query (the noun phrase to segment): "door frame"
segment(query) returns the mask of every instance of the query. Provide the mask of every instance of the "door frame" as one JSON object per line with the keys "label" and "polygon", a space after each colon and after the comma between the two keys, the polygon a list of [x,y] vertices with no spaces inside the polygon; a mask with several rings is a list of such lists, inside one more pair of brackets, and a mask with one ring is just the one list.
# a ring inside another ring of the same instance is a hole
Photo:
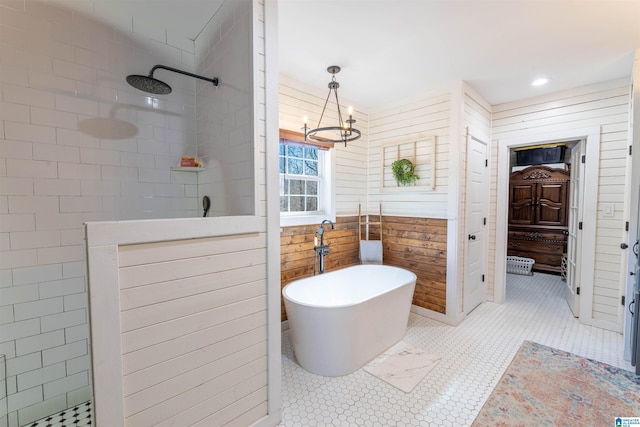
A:
{"label": "door frame", "polygon": [[494,302],[504,304],[506,291],[506,267],[508,212],[508,185],[510,169],[510,149],[545,143],[550,143],[566,141],[585,140],[586,146],[585,181],[584,185],[585,193],[583,204],[582,254],[581,265],[592,266],[582,270],[580,312],[579,319],[581,323],[591,325],[593,321],[593,312],[592,308],[594,276],[597,202],[599,171],[598,171],[600,151],[600,126],[532,135],[496,140],[497,169],[496,220],[494,282]]}
{"label": "door frame", "polygon": [[[464,280],[462,296],[463,300],[463,312],[467,314],[477,307],[475,304],[473,308],[469,308],[467,304],[468,286],[470,280],[468,256],[469,252],[469,240],[465,240],[464,251],[464,270],[463,274]],[[472,135],[467,127],[466,134],[466,153],[465,192],[469,190],[469,163],[470,145],[472,140],[485,146],[485,160],[488,161],[490,145],[481,139]],[[489,193],[488,191],[490,178],[489,168],[485,167],[483,173],[483,187],[482,192],[483,196],[481,209],[485,218],[488,220],[488,209],[489,205],[487,197]],[[484,271],[484,276],[487,277],[487,273],[486,269],[488,265],[487,260],[488,239],[489,235],[486,223],[483,229],[482,251],[480,263]],[[465,195],[465,236],[469,234],[472,230],[469,215],[469,198]],[[481,286],[483,287],[482,296],[479,305],[486,300],[486,279]]]}

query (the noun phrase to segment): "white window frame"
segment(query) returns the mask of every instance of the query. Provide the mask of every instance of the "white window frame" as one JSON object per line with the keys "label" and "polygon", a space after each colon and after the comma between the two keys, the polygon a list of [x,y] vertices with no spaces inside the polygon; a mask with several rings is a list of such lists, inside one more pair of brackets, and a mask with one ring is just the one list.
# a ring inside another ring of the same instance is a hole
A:
{"label": "white window frame", "polygon": [[[319,167],[323,170],[318,173],[322,175],[319,186],[318,211],[312,213],[306,212],[280,212],[280,227],[289,226],[306,225],[320,223],[324,220],[328,219],[335,222],[336,217],[335,212],[335,150],[330,149],[328,150],[319,150]],[[321,155],[324,158],[320,159]]]}

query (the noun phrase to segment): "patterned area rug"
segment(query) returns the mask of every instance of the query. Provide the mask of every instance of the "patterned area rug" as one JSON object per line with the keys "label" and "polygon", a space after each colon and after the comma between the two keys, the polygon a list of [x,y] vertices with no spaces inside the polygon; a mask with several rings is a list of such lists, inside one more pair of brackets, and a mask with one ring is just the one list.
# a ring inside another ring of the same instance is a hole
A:
{"label": "patterned area rug", "polygon": [[633,373],[596,361],[529,341],[525,341],[522,345],[475,420],[472,426],[614,426],[616,417],[640,417],[640,378]]}

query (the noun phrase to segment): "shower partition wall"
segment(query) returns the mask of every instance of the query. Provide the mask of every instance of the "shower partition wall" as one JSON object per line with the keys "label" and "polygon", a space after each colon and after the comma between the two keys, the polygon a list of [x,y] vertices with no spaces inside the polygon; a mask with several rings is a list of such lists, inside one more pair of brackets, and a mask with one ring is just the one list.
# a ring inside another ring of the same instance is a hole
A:
{"label": "shower partition wall", "polygon": [[[137,17],[123,17],[137,32],[102,22],[100,14],[89,15],[49,2],[27,0],[2,5],[2,17],[14,22],[11,33],[24,42],[12,44],[11,55],[3,55],[3,69],[0,80],[4,92],[0,129],[5,139],[0,164],[0,252],[0,354],[6,354],[6,397],[0,398],[0,405],[8,411],[4,416],[9,426],[23,425],[91,399],[86,265],[83,222],[195,217],[202,217],[202,195],[211,196],[211,215],[255,214],[255,195],[238,209],[233,201],[221,200],[226,191],[231,199],[253,193],[254,167],[242,168],[242,177],[226,171],[215,189],[205,183],[218,162],[231,166],[231,159],[218,160],[232,143],[252,156],[242,162],[253,165],[254,138],[250,92],[251,80],[251,23],[253,1],[219,0],[215,19],[210,19],[208,34],[218,33],[218,40],[209,39],[196,51],[195,42],[170,31],[160,30]],[[173,73],[161,76],[174,88],[170,95],[149,96],[127,85],[124,76],[140,70],[149,70],[154,64],[165,63],[195,72],[209,62],[216,48],[221,87]],[[207,167],[194,171],[177,168],[181,156],[199,156],[199,144],[212,145],[205,150]],[[200,82],[213,89],[207,102],[196,102],[196,91],[201,92]],[[244,187],[224,189],[225,179],[248,183]],[[228,137],[209,142],[197,138],[212,137],[221,129]],[[25,41],[28,35],[43,45],[39,47]],[[211,126],[211,134],[196,131],[204,126]],[[229,30],[221,33],[222,21]],[[247,70],[232,69],[246,64]],[[226,79],[235,86],[224,86]],[[228,37],[240,37],[236,43]]]}
{"label": "shower partition wall", "polygon": [[[221,87],[210,95],[197,85],[197,98],[206,98],[198,107],[198,124],[214,124],[222,132],[209,141],[207,160],[222,157],[225,169],[213,189],[225,188],[227,194],[211,194],[212,210],[216,209],[216,218],[182,218],[147,221],[102,221],[86,223],[89,271],[92,345],[94,369],[95,412],[97,424],[148,425],[175,423],[182,425],[219,425],[228,424],[267,426],[277,424],[280,414],[279,258],[267,255],[277,253],[279,246],[279,217],[277,197],[266,206],[256,202],[267,200],[267,185],[254,185],[257,168],[265,172],[272,192],[277,186],[277,120],[275,115],[267,117],[266,101],[253,106],[253,99],[274,99],[278,82],[250,70],[265,70],[264,39],[255,52],[250,49],[260,35],[265,12],[256,0],[232,1],[232,8],[212,20],[228,26],[230,17],[236,22],[225,34],[215,52],[249,52],[246,59],[215,62],[221,68]],[[225,78],[224,64],[231,65],[230,74],[238,65],[245,64],[250,68],[245,75],[249,82]],[[273,139],[267,144],[265,126],[268,121]],[[196,47],[196,56],[208,64],[207,56]],[[209,172],[198,172],[198,181]]]}

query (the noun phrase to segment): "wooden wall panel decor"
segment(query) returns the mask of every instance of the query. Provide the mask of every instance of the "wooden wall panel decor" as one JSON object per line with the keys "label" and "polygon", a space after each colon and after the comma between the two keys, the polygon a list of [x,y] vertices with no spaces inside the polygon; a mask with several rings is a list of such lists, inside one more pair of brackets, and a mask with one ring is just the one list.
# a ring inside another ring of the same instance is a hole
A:
{"label": "wooden wall panel decor", "polygon": [[[384,264],[405,268],[414,272],[418,276],[413,301],[414,305],[445,314],[446,299],[447,220],[443,219],[383,216],[383,254]],[[313,240],[318,224],[300,226],[283,227],[281,234],[281,288],[296,279],[312,276],[314,271],[314,259]],[[359,264],[358,216],[337,217],[334,230],[327,229],[324,240],[330,245],[329,254],[325,259],[325,272]],[[371,227],[369,236],[372,241],[379,238],[378,226]],[[282,321],[287,319],[284,304],[281,304]],[[378,215],[370,215],[370,221],[379,221]]]}

